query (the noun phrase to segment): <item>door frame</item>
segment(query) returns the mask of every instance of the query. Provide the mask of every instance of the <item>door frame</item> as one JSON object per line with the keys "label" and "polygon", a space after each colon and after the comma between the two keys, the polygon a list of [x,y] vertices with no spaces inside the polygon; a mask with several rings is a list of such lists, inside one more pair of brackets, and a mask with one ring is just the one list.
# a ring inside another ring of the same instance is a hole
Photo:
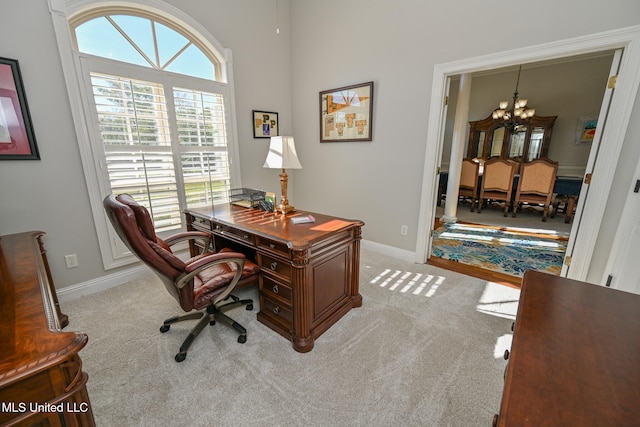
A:
{"label": "door frame", "polygon": [[565,272],[566,277],[585,281],[598,234],[591,231],[599,229],[604,215],[605,204],[600,202],[607,199],[610,190],[640,81],[640,74],[635,71],[640,68],[640,25],[564,40],[436,65],[434,69],[428,126],[416,248],[416,263],[426,263],[431,250],[431,240],[430,231],[434,223],[438,176],[441,160],[445,95],[448,91],[449,79],[454,75],[484,71],[527,63],[544,61],[617,49],[624,49],[616,90],[611,102],[610,113],[601,137],[607,141],[608,150],[599,153],[588,195],[580,207],[584,208],[580,223],[572,227],[576,243],[570,266]]}

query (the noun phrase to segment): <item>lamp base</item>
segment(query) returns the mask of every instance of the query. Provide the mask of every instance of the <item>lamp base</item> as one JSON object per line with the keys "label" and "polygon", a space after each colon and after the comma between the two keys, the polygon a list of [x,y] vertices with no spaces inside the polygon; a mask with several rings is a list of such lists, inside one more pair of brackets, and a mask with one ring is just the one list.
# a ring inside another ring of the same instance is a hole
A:
{"label": "lamp base", "polygon": [[290,213],[296,211],[295,207],[292,206],[288,204],[285,204],[281,203],[275,207],[275,211],[284,214]]}

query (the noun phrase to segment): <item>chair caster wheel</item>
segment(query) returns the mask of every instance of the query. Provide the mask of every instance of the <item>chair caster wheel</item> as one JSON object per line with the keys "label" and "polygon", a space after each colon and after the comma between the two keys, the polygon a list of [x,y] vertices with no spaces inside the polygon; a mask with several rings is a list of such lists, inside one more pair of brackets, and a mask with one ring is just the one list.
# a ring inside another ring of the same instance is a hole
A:
{"label": "chair caster wheel", "polygon": [[239,344],[240,343],[246,343],[247,338],[246,335],[240,335],[237,340]]}
{"label": "chair caster wheel", "polygon": [[170,328],[170,325],[165,325],[163,324],[160,328],[160,332],[163,333],[167,332]]}
{"label": "chair caster wheel", "polygon": [[178,352],[175,357],[175,361],[179,363],[180,362],[184,361],[186,357],[187,353],[185,352]]}
{"label": "chair caster wheel", "polygon": [[246,310],[249,311],[253,310],[253,304],[247,304],[246,306]]}

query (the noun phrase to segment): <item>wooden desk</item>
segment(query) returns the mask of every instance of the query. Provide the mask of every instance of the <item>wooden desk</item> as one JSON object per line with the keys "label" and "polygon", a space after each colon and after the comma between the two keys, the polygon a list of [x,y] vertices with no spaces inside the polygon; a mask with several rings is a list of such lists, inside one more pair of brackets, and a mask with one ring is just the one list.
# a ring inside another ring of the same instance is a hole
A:
{"label": "wooden desk", "polygon": [[[286,216],[232,205],[226,205],[218,207],[186,210],[187,229],[212,232],[217,250],[228,247],[244,253],[260,266],[259,290],[260,294],[260,311],[257,315],[258,320],[291,341],[295,350],[299,352],[308,352],[313,348],[315,340],[352,308],[362,306],[362,298],[359,292],[359,271],[361,228],[364,224],[360,221],[346,220],[316,213],[298,211]],[[291,217],[312,214],[316,219],[315,223],[293,225]],[[198,251],[191,247],[192,255]]]}
{"label": "wooden desk", "polygon": [[42,231],[0,236],[0,311],[2,318],[0,325],[0,425],[41,426],[94,426],[94,420],[86,388],[87,374],[82,371],[82,362],[77,353],[86,345],[88,338],[85,334],[59,331],[61,327],[55,295],[41,241]]}
{"label": "wooden desk", "polygon": [[527,271],[524,276],[511,351],[508,355],[508,365],[500,413],[494,420],[494,426],[617,426],[637,426],[640,421],[640,295],[633,294],[533,271]]}

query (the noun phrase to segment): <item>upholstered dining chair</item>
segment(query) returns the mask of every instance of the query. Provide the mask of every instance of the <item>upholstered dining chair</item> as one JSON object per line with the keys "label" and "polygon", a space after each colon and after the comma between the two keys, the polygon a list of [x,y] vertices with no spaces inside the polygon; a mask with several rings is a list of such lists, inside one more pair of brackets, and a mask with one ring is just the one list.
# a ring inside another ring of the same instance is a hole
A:
{"label": "upholstered dining chair", "polygon": [[537,159],[530,162],[524,163],[522,165],[514,203],[513,216],[515,219],[518,207],[524,203],[542,205],[543,209],[542,222],[546,221],[552,198],[558,167],[558,163],[547,159]]}
{"label": "upholstered dining chair", "polygon": [[470,209],[473,213],[478,192],[479,163],[467,158],[462,161],[458,198],[471,198],[471,205]]}
{"label": "upholstered dining chair", "polygon": [[[217,253],[209,252],[211,237],[208,233],[194,231],[178,233],[163,240],[156,234],[152,220],[146,208],[138,203],[128,193],[116,196],[112,194],[103,199],[103,205],[110,221],[118,235],[131,251],[157,274],[170,294],[175,298],[181,308],[186,314],[172,317],[164,321],[159,331],[167,332],[172,324],[183,320],[200,319],[187,336],[175,357],[176,362],[182,362],[186,357],[188,349],[194,340],[207,324],[214,325],[217,320],[235,329],[239,334],[237,341],[241,343],[246,342],[246,329],[225,314],[227,310],[244,305],[248,311],[253,309],[253,301],[249,299],[240,299],[230,294],[233,290],[245,286],[257,284],[259,267],[241,254],[224,248]],[[174,254],[171,249],[174,244],[191,239],[199,240],[205,250],[200,254],[184,262]]]}
{"label": "upholstered dining chair", "polygon": [[483,171],[480,194],[478,202],[478,213],[481,213],[482,207],[485,200],[500,201],[504,201],[504,215],[506,218],[511,202],[514,176],[516,167],[516,163],[509,160],[494,158],[485,162]]}

